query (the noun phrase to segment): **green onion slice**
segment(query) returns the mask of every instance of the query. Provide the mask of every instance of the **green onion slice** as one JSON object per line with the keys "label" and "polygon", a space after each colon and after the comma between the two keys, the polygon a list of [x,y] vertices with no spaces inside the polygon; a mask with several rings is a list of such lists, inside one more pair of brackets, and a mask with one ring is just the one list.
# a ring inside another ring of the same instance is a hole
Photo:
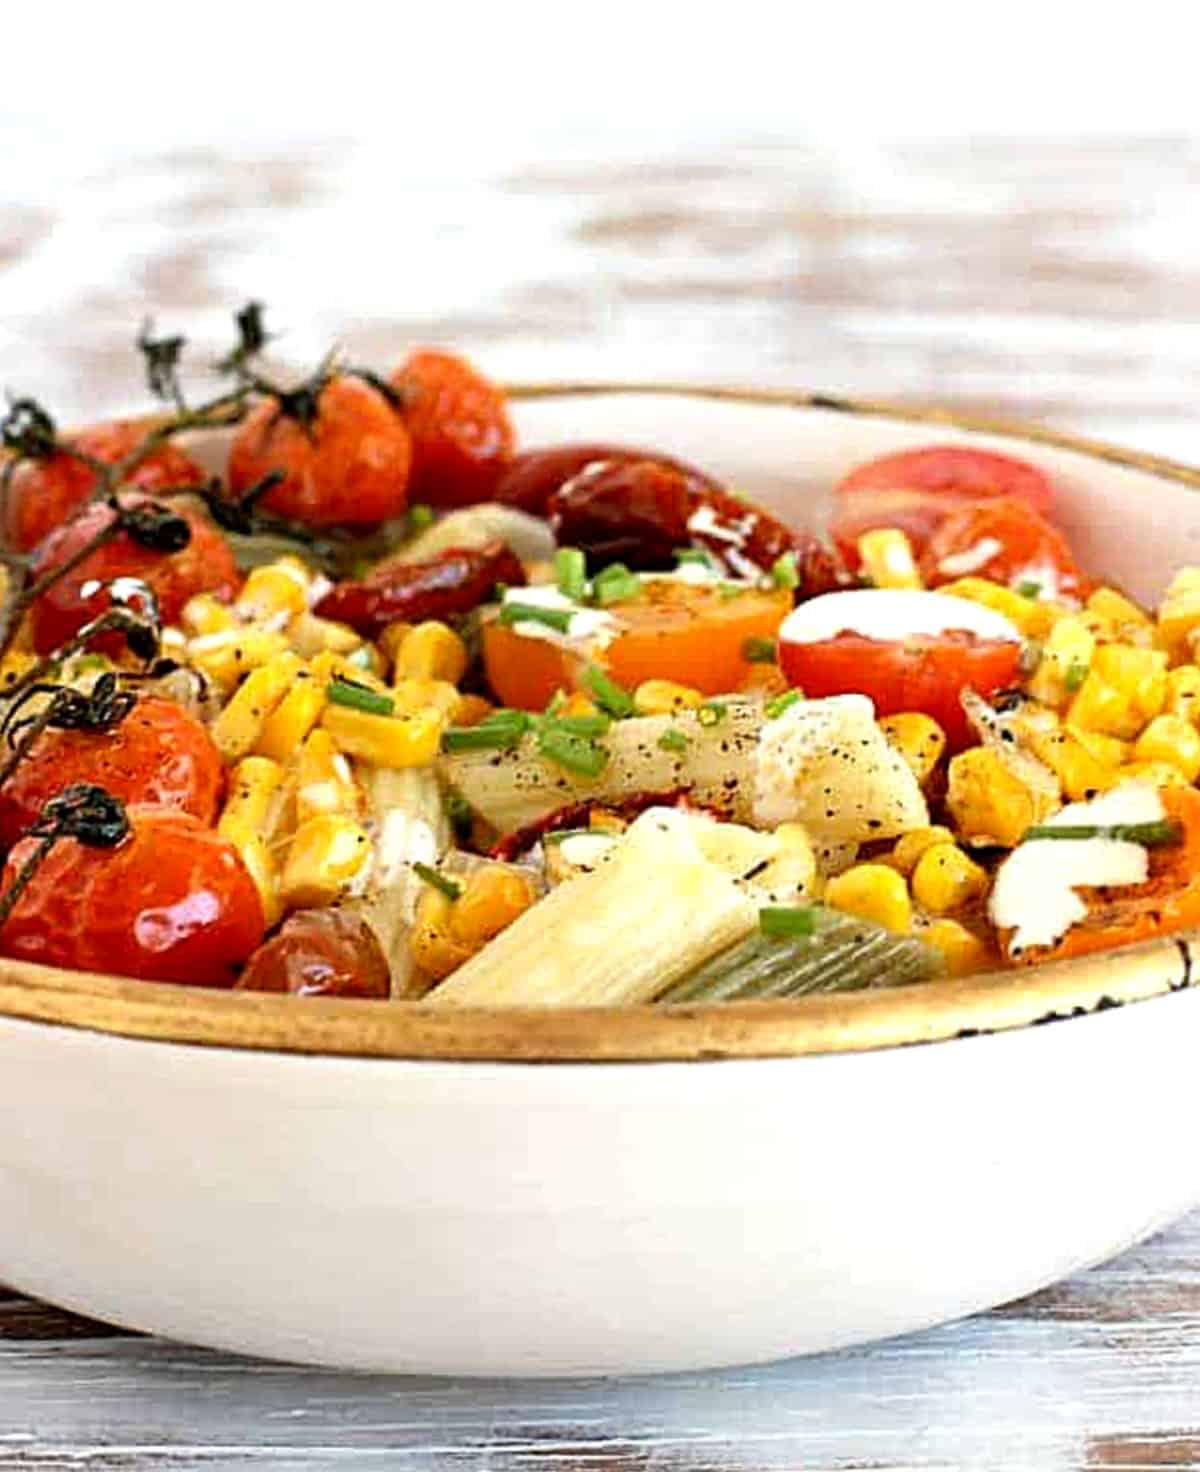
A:
{"label": "green onion slice", "polygon": [[1050,840],[1081,840],[1100,839],[1133,842],[1149,847],[1181,844],[1184,836],[1182,824],[1172,818],[1138,823],[1054,825],[1037,825],[1026,830],[1021,841]]}
{"label": "green onion slice", "polygon": [[586,563],[584,553],[579,549],[571,547],[562,547],[556,552],[554,560],[555,575],[559,591],[565,596],[577,602],[583,600],[587,590]]}
{"label": "green onion slice", "polygon": [[701,705],[697,710],[696,717],[699,724],[706,728],[715,726],[726,719],[728,712],[727,707],[722,701],[710,700]]}
{"label": "green onion slice", "polygon": [[769,906],[759,910],[759,930],[768,937],[807,936],[813,934],[816,926],[816,912],[813,906]]}
{"label": "green onion slice", "polygon": [[751,636],[743,641],[741,651],[743,658],[750,663],[775,663],[777,655],[776,642],[771,638],[756,636]]}
{"label": "green onion slice", "polygon": [[765,713],[768,719],[776,719],[804,698],[802,691],[795,689],[791,689],[778,695],[768,702],[765,708]]}
{"label": "green onion slice", "polygon": [[410,530],[414,533],[425,529],[432,525],[435,519],[435,514],[432,507],[426,504],[418,503],[410,507],[408,511],[408,522]]}
{"label": "green onion slice", "polygon": [[612,718],[605,714],[600,713],[593,715],[586,715],[546,717],[550,724],[570,734],[587,738],[593,738],[605,734],[612,725]]}
{"label": "green onion slice", "polygon": [[519,622],[529,622],[540,623],[563,633],[568,632],[575,610],[556,608],[514,601],[506,601],[500,609],[499,622],[507,627]]}
{"label": "green onion slice", "polygon": [[789,551],[780,555],[773,564],[771,570],[771,580],[776,588],[796,589],[800,583],[800,576],[795,552]]}
{"label": "green onion slice", "polygon": [[590,740],[573,734],[557,725],[544,724],[538,732],[538,747],[543,756],[570,771],[587,776],[597,776],[607,764],[609,757],[608,750]]}
{"label": "green onion slice", "polygon": [[621,563],[613,563],[595,575],[592,581],[592,595],[596,603],[603,606],[631,600],[641,592],[641,579]]}
{"label": "green onion slice", "polygon": [[376,715],[391,716],[394,712],[394,702],[392,697],[365,686],[336,676],[327,686],[327,697],[331,703]]}
{"label": "green onion slice", "polygon": [[1076,659],[1071,661],[1065,673],[1063,682],[1066,690],[1072,692],[1078,690],[1083,684],[1086,679],[1089,669],[1088,663],[1080,659]]}
{"label": "green onion slice", "polygon": [[1042,591],[1042,584],[1035,580],[1023,580],[1017,583],[1015,591],[1024,597],[1037,600],[1040,596]]}
{"label": "green onion slice", "polygon": [[427,884],[453,901],[458,899],[462,892],[462,885],[435,869],[421,862],[414,862],[412,866],[414,873]]}
{"label": "green onion slice", "polygon": [[527,712],[502,710],[492,713],[475,727],[450,727],[442,735],[442,747],[448,754],[476,750],[507,750],[516,747],[532,724],[532,719]]}
{"label": "green onion slice", "polygon": [[601,709],[614,718],[620,719],[632,716],[635,710],[634,702],[630,694],[597,666],[593,665],[588,667],[584,677],[594,699]]}
{"label": "green onion slice", "polygon": [[687,737],[681,731],[674,729],[668,729],[660,735],[657,744],[660,749],[678,753],[682,753],[687,751],[689,744]]}

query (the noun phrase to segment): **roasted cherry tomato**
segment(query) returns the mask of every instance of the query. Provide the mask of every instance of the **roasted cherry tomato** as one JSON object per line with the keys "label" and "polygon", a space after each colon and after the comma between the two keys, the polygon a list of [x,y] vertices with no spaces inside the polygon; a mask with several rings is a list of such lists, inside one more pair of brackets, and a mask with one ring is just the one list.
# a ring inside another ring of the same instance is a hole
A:
{"label": "roasted cherry tomato", "polygon": [[443,351],[424,349],[413,352],[391,377],[391,385],[401,397],[401,413],[412,439],[412,469],[409,500],[440,506],[459,506],[490,500],[497,482],[511,458],[515,439],[503,392],[462,357]]}
{"label": "roasted cherry tomato", "polygon": [[493,499],[522,509],[536,515],[547,515],[554,494],[589,465],[600,462],[612,467],[647,461],[679,471],[697,486],[718,489],[717,483],[698,468],[675,458],[653,451],[599,442],[575,442],[560,446],[525,451],[516,455],[500,477],[493,491]]}
{"label": "roasted cherry tomato", "polygon": [[[15,469],[6,504],[4,535],[8,546],[16,551],[29,552],[84,503],[95,487],[95,472],[71,455],[60,451],[42,459],[26,459]],[[132,471],[127,481],[151,493],[202,484],[205,473],[189,456],[168,441],[157,448]],[[110,464],[118,462],[139,444],[147,432],[145,425],[132,420],[93,425],[67,437],[68,443],[93,458]]]}
{"label": "roasted cherry tomato", "polygon": [[1030,594],[1051,598],[1061,594],[1074,597],[1082,591],[1083,577],[1063,535],[1043,516],[1018,499],[998,498],[965,506],[947,517],[932,535],[920,564],[923,578],[930,587],[969,575],[1015,586],[1028,585]]}
{"label": "roasted cherry tomato", "polygon": [[412,450],[409,432],[383,393],[361,378],[349,374],[332,377],[317,396],[315,405],[303,400],[292,410],[275,398],[267,398],[253,409],[235,433],[227,466],[230,491],[239,498],[273,471],[283,471],[284,479],[261,498],[258,505],[278,516],[317,527],[374,525],[400,515],[407,502]]}
{"label": "roasted cherry tomato", "polygon": [[338,582],[315,607],[317,615],[349,624],[366,637],[374,638],[391,622],[416,622],[467,613],[493,597],[496,584],[523,585],[526,579],[522,563],[504,542],[492,542],[479,549],[451,548],[424,562],[382,562],[363,579]]}
{"label": "roasted cherry tomato", "polygon": [[390,970],[374,932],[360,916],[340,908],[299,911],[287,918],[277,933],[263,943],[252,955],[237,984],[237,989],[297,994],[386,999],[390,994]]}
{"label": "roasted cherry tomato", "polygon": [[[603,652],[602,664],[611,678],[630,690],[649,678],[666,678],[709,695],[736,691],[755,667],[745,658],[746,641],[771,639],[793,604],[791,591],[749,589],[731,596],[716,586],[647,579],[639,596],[607,610],[621,621],[622,630]],[[504,706],[541,711],[558,689],[572,690],[578,684],[585,662],[580,656],[553,643],[527,636],[493,621],[483,628],[483,656],[488,683]]]}
{"label": "roasted cherry tomato", "polygon": [[[88,585],[124,577],[143,579],[156,595],[163,623],[175,622],[188,599],[197,592],[210,591],[224,597],[232,595],[240,581],[230,545],[202,513],[180,504],[170,508],[186,521],[191,535],[186,547],[170,553],[147,547],[123,530],[88,555],[38,597],[31,610],[34,644],[38,653],[50,653],[111,605],[107,589],[88,589]],[[53,533],[36,551],[32,572],[37,580],[68,562],[116,516],[107,504],[99,501]],[[138,504],[139,497],[123,497],[126,507]]]}
{"label": "roasted cherry tomato", "polygon": [[840,551],[850,567],[858,567],[857,538],[865,532],[882,527],[898,528],[907,534],[918,557],[944,518],[971,502],[999,496],[1016,498],[1044,515],[1051,507],[1053,492],[1048,478],[1031,464],[1003,454],[945,444],[889,454],[862,465],[845,477],[836,488],[832,531]]}
{"label": "roasted cherry tomato", "polygon": [[47,801],[73,783],[98,785],[127,804],[146,803],[182,810],[210,826],[215,819],[223,783],[222,760],[204,725],[176,702],[144,695],[118,724],[105,730],[44,729],[0,790],[0,846],[6,851],[30,828]]}
{"label": "roasted cherry tomato", "polygon": [[[229,987],[263,937],[264,919],[258,892],[235,847],[188,813],[151,806],[129,807],[130,834],[114,848],[91,847],[73,838],[60,838],[41,861],[0,933],[0,953],[23,960],[70,968],[210,987]],[[11,851],[1,883],[5,892],[37,851],[41,840],[27,836]]]}

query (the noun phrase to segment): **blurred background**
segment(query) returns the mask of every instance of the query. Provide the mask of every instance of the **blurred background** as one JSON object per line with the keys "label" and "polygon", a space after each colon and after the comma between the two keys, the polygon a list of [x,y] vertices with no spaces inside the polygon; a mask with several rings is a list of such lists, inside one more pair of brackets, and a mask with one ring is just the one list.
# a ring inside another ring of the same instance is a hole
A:
{"label": "blurred background", "polygon": [[67,421],[136,405],[142,393],[129,343],[145,315],[193,337],[198,362],[216,355],[231,310],[251,295],[266,301],[283,355],[307,363],[335,339],[384,368],[416,340],[457,345],[507,379],[616,378],[797,385],[1037,418],[1190,460],[1200,459],[1192,396],[1200,360],[1200,134],[1190,133],[1192,53],[1173,11],[1143,4],[1135,26],[1066,7],[841,6],[745,3],[717,10],[615,0],[601,10],[531,4],[402,9],[207,5],[202,17],[117,3],[75,14],[5,15],[7,69],[0,99],[0,386],[41,396]]}

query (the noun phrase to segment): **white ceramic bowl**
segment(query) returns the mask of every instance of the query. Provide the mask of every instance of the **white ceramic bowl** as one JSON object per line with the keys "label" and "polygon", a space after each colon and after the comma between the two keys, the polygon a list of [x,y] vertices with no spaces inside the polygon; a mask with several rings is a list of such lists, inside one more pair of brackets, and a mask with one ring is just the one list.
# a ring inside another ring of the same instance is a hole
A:
{"label": "white ceramic bowl", "polygon": [[[315,1363],[391,1371],[466,1374],[618,1373],[734,1364],[851,1344],[943,1321],[1022,1294],[1129,1245],[1200,1200],[1200,1171],[1187,1147],[1199,1006],[1187,941],[1065,969],[1040,987],[1028,974],[950,993],[960,1011],[932,1005],[923,987],[864,1035],[854,998],[729,1013],[727,1022],[596,1016],[614,1055],[806,1052],[810,1055],[626,1062],[536,1062],[316,1055],[323,1032],[340,1053],[437,1052],[429,1032],[397,1044],[372,1004],[203,996],[183,1024],[172,1010],[181,991],[0,966],[0,1280],[78,1311],[205,1345]],[[1123,465],[1122,456],[781,397],[614,391],[522,397],[516,415],[526,444],[590,437],[646,443],[690,457],[799,521],[820,518],[822,490],[853,463],[902,445],[957,438],[1012,450],[1051,470],[1061,486],[1063,520],[1087,562],[1149,598],[1200,541],[1200,501],[1178,467]],[[230,1017],[277,1019],[250,1047],[220,1046]],[[560,1036],[542,1027],[535,1057],[579,1054],[579,1019]],[[486,1042],[444,1048],[517,1059],[521,1045]],[[1042,1026],[1018,1025],[1077,1009],[1097,1012]],[[278,1017],[296,1018],[296,1037],[278,1035]],[[657,1029],[655,1046],[637,1044],[640,1027]],[[185,1037],[184,1044],[116,1033]]]}

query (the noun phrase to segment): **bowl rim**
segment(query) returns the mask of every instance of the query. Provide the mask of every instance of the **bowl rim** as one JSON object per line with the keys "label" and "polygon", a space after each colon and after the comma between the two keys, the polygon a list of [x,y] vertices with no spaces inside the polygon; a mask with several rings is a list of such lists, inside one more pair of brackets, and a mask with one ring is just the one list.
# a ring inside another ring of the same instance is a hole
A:
{"label": "bowl rim", "polygon": [[[1070,1019],[1170,994],[1200,981],[1200,931],[1190,931],[1114,951],[1017,971],[997,971],[892,990],[782,1001],[730,1002],[685,1006],[445,1008],[424,1003],[295,997],[154,983],[0,959],[0,1017],[63,1025],[122,1037],[282,1053],[350,1057],[505,1062],[641,1062],[793,1057],[867,1051],[968,1037]],[[976,433],[1065,449],[1200,490],[1200,469],[1151,454],[1018,420],[797,389],[646,382],[577,381],[506,384],[513,400],[621,395],[657,395],[828,411]]]}

